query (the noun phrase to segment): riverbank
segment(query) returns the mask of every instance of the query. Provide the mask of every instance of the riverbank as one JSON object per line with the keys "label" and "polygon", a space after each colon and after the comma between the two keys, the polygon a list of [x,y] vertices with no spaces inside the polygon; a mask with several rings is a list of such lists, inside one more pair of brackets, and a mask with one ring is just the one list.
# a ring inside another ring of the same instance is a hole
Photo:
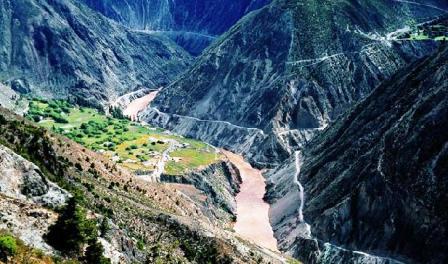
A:
{"label": "riverbank", "polygon": [[229,160],[239,169],[243,183],[240,186],[240,192],[236,195],[237,211],[237,219],[234,228],[235,232],[242,237],[256,244],[267,248],[274,251],[277,251],[277,244],[269,219],[269,211],[270,205],[263,200],[266,186],[264,178],[260,170],[254,168],[240,156],[228,151],[223,151]]}
{"label": "riverbank", "polygon": [[[233,165],[239,169],[242,180],[240,187],[240,191],[235,198],[237,206],[237,219],[234,228],[235,232],[241,237],[255,244],[277,252],[277,243],[269,219],[269,213],[270,205],[263,200],[266,186],[265,180],[260,170],[254,168],[241,156],[228,151],[221,150]],[[148,107],[159,91],[155,91],[133,101],[126,107],[124,114],[138,121],[138,113]]]}

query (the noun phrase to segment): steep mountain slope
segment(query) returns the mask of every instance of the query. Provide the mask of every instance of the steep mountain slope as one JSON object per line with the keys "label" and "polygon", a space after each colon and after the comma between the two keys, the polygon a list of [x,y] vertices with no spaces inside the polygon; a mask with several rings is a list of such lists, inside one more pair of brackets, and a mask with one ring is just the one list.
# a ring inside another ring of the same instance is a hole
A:
{"label": "steep mountain slope", "polygon": [[[376,89],[363,101],[354,107],[350,112],[311,142],[303,152],[287,162],[269,175],[271,183],[268,198],[273,204],[271,211],[272,222],[281,248],[309,262],[324,262],[328,255],[326,242],[347,248],[419,263],[446,263],[448,259],[448,224],[447,207],[448,143],[448,47],[432,56],[421,60],[395,75]],[[301,203],[298,187],[293,183],[299,170],[298,179],[305,190],[304,219],[311,227],[311,234],[319,243],[312,241],[306,231],[306,225],[300,221]]]}
{"label": "steep mountain slope", "polygon": [[226,31],[233,25],[244,15],[251,11],[261,7],[271,0],[239,0],[235,1],[221,0],[143,0],[132,1],[122,0],[82,0],[94,9],[111,18],[133,29],[139,30],[160,31],[163,35],[167,35],[173,39],[179,44],[194,55],[198,54],[206,47],[218,36]]}
{"label": "steep mountain slope", "polygon": [[[88,150],[66,138],[50,132],[0,107],[0,173],[4,169],[13,172],[0,177],[0,196],[2,227],[6,224],[7,229],[17,235],[23,234],[29,240],[36,242],[36,247],[51,251],[45,243],[39,243],[49,224],[55,221],[55,213],[47,208],[40,208],[41,203],[47,204],[61,196],[59,190],[50,181],[54,182],[72,193],[83,197],[85,207],[94,218],[108,223],[99,240],[104,244],[106,256],[112,258],[113,263],[280,263],[280,258],[275,254],[243,241],[227,230],[220,223],[212,221],[214,216],[207,216],[208,204],[202,205],[171,186],[158,183],[151,183],[142,180],[100,154]],[[21,192],[28,196],[27,203],[22,206],[16,200],[24,198]],[[36,235],[36,239],[29,238],[29,235]],[[226,176],[215,173],[215,177]],[[47,214],[49,219],[43,220]],[[36,225],[30,226],[33,221]]]}
{"label": "steep mountain slope", "polygon": [[52,248],[42,238],[49,226],[54,223],[56,213],[48,209],[51,208],[56,208],[64,205],[69,196],[68,192],[61,189],[55,184],[48,181],[38,167],[23,158],[4,146],[0,144],[0,202],[2,210],[0,217],[1,219],[0,230],[7,229],[16,234],[25,242],[29,245],[38,248],[47,252],[52,252]]}
{"label": "steep mountain slope", "polygon": [[293,146],[299,146],[342,112],[350,105],[366,95],[383,80],[410,62],[431,50],[434,43],[395,42],[391,33],[418,21],[443,14],[440,9],[398,1],[372,0],[330,1],[318,1],[314,0],[298,1],[279,0],[248,15],[206,50],[191,69],[160,93],[153,103],[154,109],[148,109],[143,116],[146,120],[184,134],[204,140],[216,145],[226,147],[238,152],[246,153],[247,157],[261,165],[272,164],[289,156]]}
{"label": "steep mountain slope", "polygon": [[188,66],[191,58],[188,54],[167,38],[129,31],[94,12],[77,2],[70,0],[5,0],[0,2],[0,26],[2,33],[0,37],[0,81],[9,83],[12,88],[22,93],[31,92],[35,95],[46,97],[67,97],[79,103],[99,106],[123,93],[142,87],[154,88],[168,83]]}

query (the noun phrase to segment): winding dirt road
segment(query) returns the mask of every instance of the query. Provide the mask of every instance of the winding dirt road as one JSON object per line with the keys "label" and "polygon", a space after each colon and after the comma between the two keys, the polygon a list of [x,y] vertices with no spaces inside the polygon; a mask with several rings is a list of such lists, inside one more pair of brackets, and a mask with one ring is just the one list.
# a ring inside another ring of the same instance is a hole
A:
{"label": "winding dirt road", "polygon": [[169,146],[162,154],[161,158],[157,164],[156,168],[152,175],[152,177],[155,181],[160,182],[161,175],[162,175],[165,170],[166,163],[169,161],[170,157],[170,153],[176,150],[176,145],[177,147],[178,142],[174,140],[170,140],[168,144],[169,144]]}
{"label": "winding dirt road", "polygon": [[223,152],[234,165],[239,169],[242,179],[242,183],[240,187],[240,191],[236,197],[237,209],[237,220],[235,224],[234,229],[240,236],[258,245],[265,247],[274,251],[277,251],[277,242],[274,236],[272,228],[269,221],[269,204],[263,200],[266,184],[260,170],[255,169],[240,156],[230,152],[222,150]]}

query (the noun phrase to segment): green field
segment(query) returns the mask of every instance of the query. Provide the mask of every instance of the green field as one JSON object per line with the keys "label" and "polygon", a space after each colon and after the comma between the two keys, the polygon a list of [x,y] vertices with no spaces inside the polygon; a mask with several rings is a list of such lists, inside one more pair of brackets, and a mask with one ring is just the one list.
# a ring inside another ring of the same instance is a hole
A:
{"label": "green field", "polygon": [[42,126],[64,135],[90,149],[103,154],[125,167],[139,173],[144,174],[151,172],[161,157],[162,153],[168,149],[171,143],[176,146],[174,151],[169,154],[171,158],[165,166],[165,174],[180,175],[188,171],[200,168],[215,162],[222,158],[213,148],[202,142],[171,134],[163,129],[140,125],[127,119],[110,117],[91,108],[75,107],[63,100],[53,100],[49,101],[34,99],[30,103],[27,117]]}
{"label": "green field", "polygon": [[412,34],[411,35],[409,39],[412,40],[429,40],[430,38],[427,34],[426,36],[423,32],[419,33],[421,32]]}
{"label": "green field", "polygon": [[219,158],[213,150],[207,151],[202,152],[201,155],[196,155],[196,149],[185,148],[187,149],[182,149],[171,152],[171,157],[180,161],[176,162],[177,161],[169,161],[165,168],[167,174],[178,174],[175,172],[182,171],[186,171],[192,168],[199,168],[202,166],[213,163]]}

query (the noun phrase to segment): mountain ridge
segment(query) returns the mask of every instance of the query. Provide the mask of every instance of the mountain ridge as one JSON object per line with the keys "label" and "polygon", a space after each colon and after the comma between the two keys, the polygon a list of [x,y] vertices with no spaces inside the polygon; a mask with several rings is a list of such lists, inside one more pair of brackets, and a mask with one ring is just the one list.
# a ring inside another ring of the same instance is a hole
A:
{"label": "mountain ridge", "polygon": [[[309,143],[304,149],[299,178],[305,191],[304,219],[311,227],[311,236],[298,235],[296,240],[289,240],[290,236],[304,230],[297,217],[297,204],[293,201],[298,194],[295,188],[287,186],[297,167],[292,158],[268,175],[270,182],[267,198],[272,203],[271,220],[282,247],[296,255],[313,263],[318,260],[322,244],[326,242],[347,248],[390,257],[413,263],[437,263],[446,260],[446,243],[443,238],[447,231],[445,227],[448,220],[444,206],[446,199],[446,180],[443,176],[446,172],[446,136],[443,131],[448,123],[446,119],[448,87],[446,86],[448,49],[446,45],[437,52],[416,62],[394,75],[382,84],[344,116]],[[319,246],[313,249],[299,250],[313,238],[317,239]]]}
{"label": "mountain ridge", "polygon": [[[421,9],[411,12],[402,4],[395,1],[360,1],[323,2],[309,1],[298,3],[291,1],[276,1],[248,15],[204,51],[192,67],[159,93],[152,105],[141,117],[145,120],[189,136],[196,137],[218,146],[230,147],[234,151],[246,154],[250,161],[260,166],[267,163],[277,164],[284,159],[340,114],[349,106],[364,97],[383,80],[412,61],[429,53],[437,44],[428,42],[400,42],[386,38],[390,29],[397,30],[407,23],[429,15],[439,15],[440,11]],[[238,139],[231,131],[238,127],[257,128],[263,134],[247,128]],[[191,119],[214,120],[214,124],[195,122]],[[376,17],[373,23],[368,23],[372,17]],[[215,122],[223,122],[219,128]]]}
{"label": "mountain ridge", "polygon": [[144,87],[157,88],[166,84],[189,65],[191,58],[188,54],[167,38],[132,32],[114,22],[95,13],[79,2],[68,0],[23,0],[15,1],[5,0],[0,3],[0,25],[4,33],[0,38],[1,59],[0,64],[0,81],[4,82],[20,93],[30,93],[35,96],[66,98],[83,105],[91,105],[102,108],[119,95]]}
{"label": "mountain ridge", "polygon": [[213,40],[226,31],[242,17],[248,13],[261,7],[270,2],[270,0],[240,0],[236,1],[218,0],[206,0],[198,1],[176,0],[172,1],[162,0],[141,0],[129,2],[125,0],[82,0],[93,9],[114,20],[132,29],[139,30],[145,30],[167,36],[194,55],[199,55],[205,48],[211,44]]}

